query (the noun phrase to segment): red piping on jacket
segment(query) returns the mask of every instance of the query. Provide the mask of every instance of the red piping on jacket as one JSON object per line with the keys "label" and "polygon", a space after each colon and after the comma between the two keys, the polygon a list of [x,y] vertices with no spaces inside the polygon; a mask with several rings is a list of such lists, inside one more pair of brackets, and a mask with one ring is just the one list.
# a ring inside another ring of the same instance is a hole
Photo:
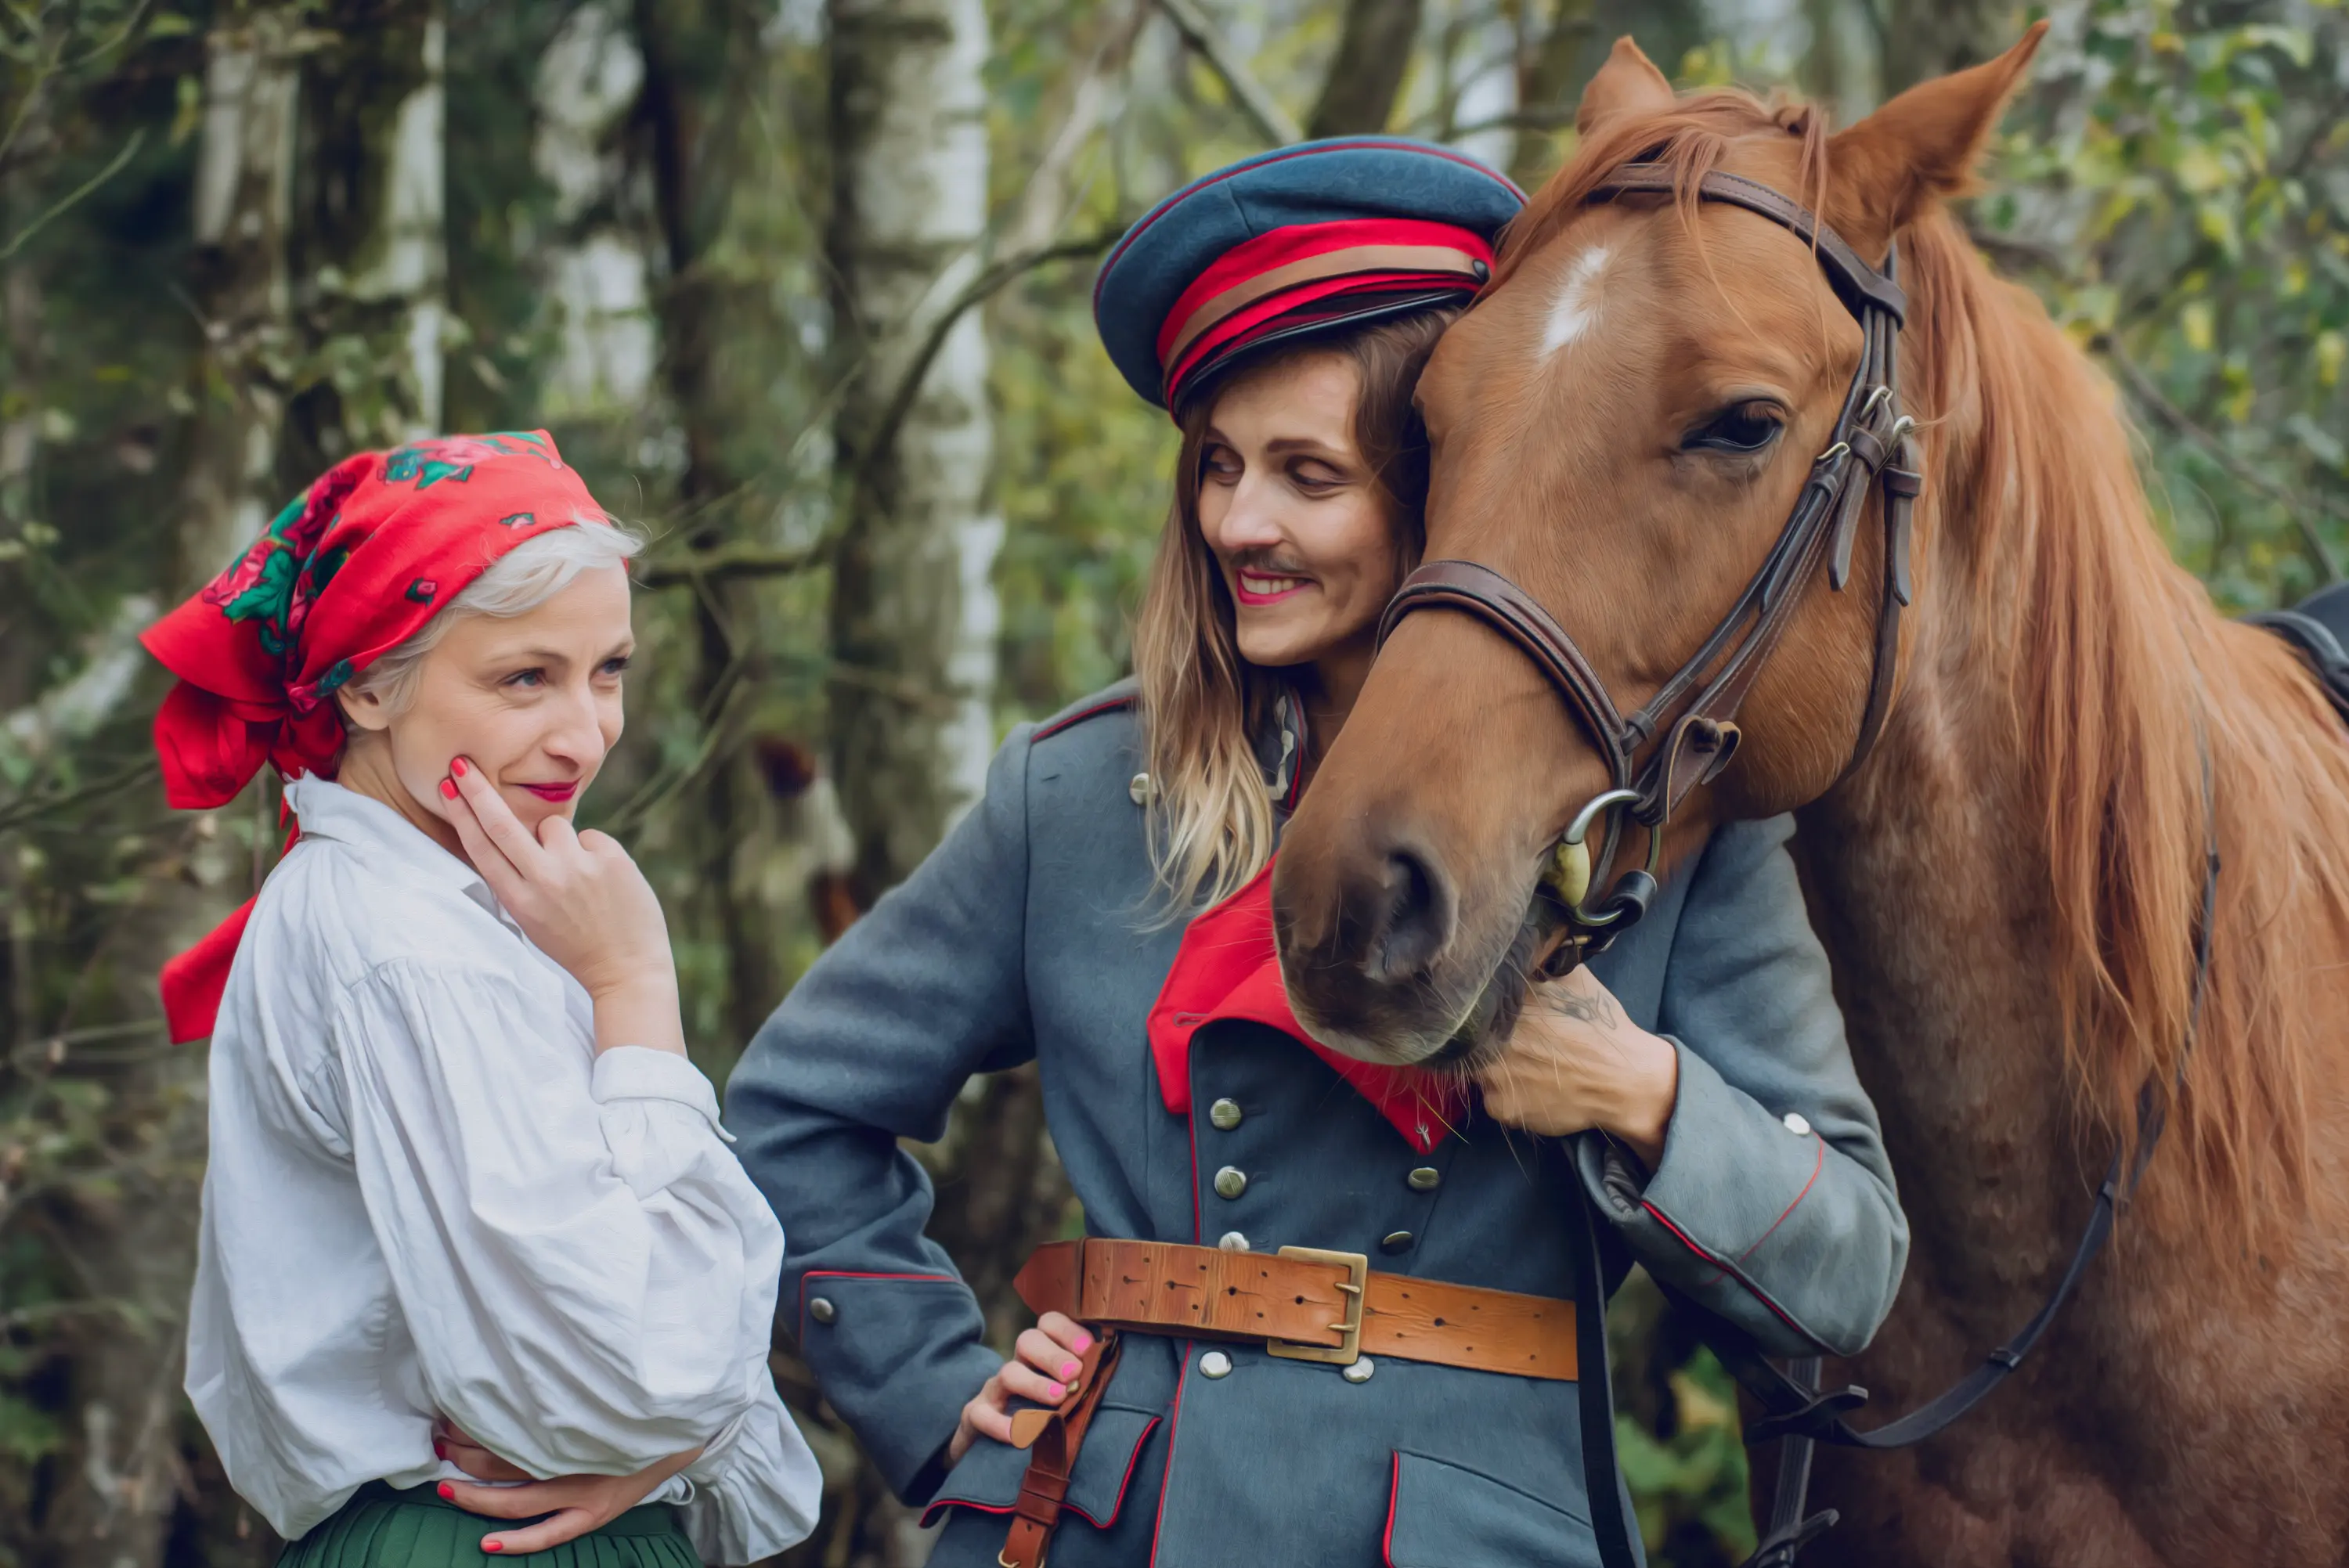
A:
{"label": "red piping on jacket", "polygon": [[[1765,1232],[1751,1245],[1738,1255],[1740,1264],[1751,1257],[1776,1231],[1808,1195],[1824,1166],[1825,1141],[1819,1139],[1814,1171],[1795,1197]],[[1716,1274],[1713,1284],[1726,1275],[1723,1274]]]}
{"label": "red piping on jacket", "polygon": [[[1097,1519],[1082,1508],[1064,1500],[1063,1507],[1098,1529],[1107,1529],[1118,1517],[1142,1449],[1162,1418],[1153,1415],[1135,1441],[1106,1519]],[[1000,1516],[1017,1512],[1017,1505],[993,1505],[969,1500],[949,1499],[935,1501],[926,1508],[920,1521],[922,1528],[928,1528],[942,1509],[965,1508],[973,1511]]]}
{"label": "red piping on jacket", "polygon": [[1105,700],[1047,723],[1031,733],[1030,744],[1048,738],[1090,717],[1119,708],[1132,706],[1136,699],[1131,695]]}
{"label": "red piping on jacket", "polygon": [[1733,1280],[1778,1318],[1791,1330],[1826,1354],[1833,1354],[1830,1349],[1731,1263],[1712,1253],[1692,1239],[1651,1203],[1642,1200],[1641,1208],[1702,1260],[1714,1266],[1721,1275]]}

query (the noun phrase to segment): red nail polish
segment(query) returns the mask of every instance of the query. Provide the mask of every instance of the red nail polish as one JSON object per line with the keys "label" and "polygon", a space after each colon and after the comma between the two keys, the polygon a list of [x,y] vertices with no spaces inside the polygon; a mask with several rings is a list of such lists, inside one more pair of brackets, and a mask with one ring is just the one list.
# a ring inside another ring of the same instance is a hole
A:
{"label": "red nail polish", "polygon": [[444,1460],[448,1458],[446,1445],[437,1439],[433,1442],[433,1450],[437,1458]]}
{"label": "red nail polish", "polygon": [[453,800],[458,797],[458,788],[450,779],[445,779],[440,782],[439,789],[444,799]]}
{"label": "red nail polish", "polygon": [[481,1543],[481,1551],[493,1553],[502,1552],[503,1548],[503,1542],[496,1540],[484,1540]]}
{"label": "red nail polish", "polygon": [[453,1485],[447,1481],[441,1481],[436,1488],[439,1496],[445,1501],[453,1501]]}
{"label": "red nail polish", "polygon": [[467,769],[467,765],[464,758],[460,757],[452,759],[450,769],[452,776],[460,778],[465,776]]}

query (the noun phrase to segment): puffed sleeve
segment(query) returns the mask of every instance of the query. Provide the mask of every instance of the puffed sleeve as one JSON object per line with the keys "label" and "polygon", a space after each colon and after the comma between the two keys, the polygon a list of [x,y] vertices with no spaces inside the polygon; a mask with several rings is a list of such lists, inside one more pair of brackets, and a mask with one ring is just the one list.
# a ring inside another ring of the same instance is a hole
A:
{"label": "puffed sleeve", "polygon": [[726,1115],[744,1166],[772,1204],[790,1239],[783,1269],[783,1315],[831,1404],[846,1418],[900,1498],[919,1502],[934,1489],[961,1408],[1001,1363],[983,1343],[983,1313],[943,1249],[923,1234],[934,1203],[928,1175],[897,1141],[938,1140],[956,1096],[971,1074],[1017,1066],[1035,1054],[1025,983],[1028,728],[1017,730],[992,761],[985,796],[905,882],[889,892],[812,966],[757,1036],[729,1081]]}
{"label": "puffed sleeve", "polygon": [[1825,954],[1811,928],[1786,843],[1793,823],[1785,817],[1719,829],[1694,867],[1666,973],[1657,1022],[1679,1050],[1679,1093],[1659,1166],[1646,1180],[1620,1152],[1597,1138],[1578,1140],[1583,1181],[1629,1247],[1655,1276],[1753,1335],[1772,1355],[1857,1354],[1889,1312],[1905,1265],[1909,1236],[1875,1110],[1854,1072]]}
{"label": "puffed sleeve", "polygon": [[823,1480],[814,1456],[769,1384],[766,1397],[752,1405],[683,1472],[695,1490],[682,1509],[683,1522],[698,1556],[707,1563],[742,1564],[762,1562],[809,1536],[817,1523]]}
{"label": "puffed sleeve", "polygon": [[780,1458],[762,1476],[714,1478],[712,1507],[732,1513],[732,1535],[755,1558],[799,1539],[813,1518],[821,1489],[812,1457],[781,1409],[765,1361],[782,1239],[773,1214],[725,1145],[710,1083],[681,1056],[626,1047],[583,1063],[579,1041],[541,1026],[547,1003],[503,971],[403,960],[379,966],[344,994],[334,1016],[334,1042],[347,1088],[354,1171],[425,1381],[419,1403],[440,1410],[493,1451],[534,1475],[632,1472],[668,1454],[752,1429]]}

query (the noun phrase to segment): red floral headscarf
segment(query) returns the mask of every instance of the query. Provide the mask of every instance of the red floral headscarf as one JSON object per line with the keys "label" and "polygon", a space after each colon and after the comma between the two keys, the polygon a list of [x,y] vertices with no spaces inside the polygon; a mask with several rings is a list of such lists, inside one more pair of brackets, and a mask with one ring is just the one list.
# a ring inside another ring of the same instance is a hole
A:
{"label": "red floral headscarf", "polygon": [[[286,506],[236,563],[142,634],[143,645],[178,677],[153,726],[169,804],[181,810],[218,808],[234,798],[267,762],[285,777],[334,777],[345,739],[333,693],[414,634],[496,560],[529,538],[584,521],[603,523],[604,514],[544,430],[426,438],[392,451],[357,454],[337,464]],[[249,902],[195,946],[165,965],[161,978],[166,1017],[175,1042],[211,1034],[231,962],[253,906]]]}

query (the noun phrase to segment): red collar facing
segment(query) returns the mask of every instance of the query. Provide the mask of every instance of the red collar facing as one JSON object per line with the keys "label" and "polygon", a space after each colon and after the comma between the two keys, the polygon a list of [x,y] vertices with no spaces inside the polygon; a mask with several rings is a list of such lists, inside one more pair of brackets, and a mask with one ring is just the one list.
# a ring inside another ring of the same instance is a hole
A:
{"label": "red collar facing", "polygon": [[1193,1035],[1208,1022],[1238,1019],[1264,1024],[1286,1033],[1325,1062],[1388,1119],[1419,1154],[1431,1154],[1444,1134],[1464,1126],[1471,1107],[1465,1084],[1428,1071],[1366,1063],[1328,1049],[1305,1032],[1290,1009],[1278,963],[1270,897],[1270,863],[1250,883],[1191,923],[1148,1021],[1147,1031],[1162,1096],[1170,1111],[1187,1118],[1193,1109],[1187,1057]]}

